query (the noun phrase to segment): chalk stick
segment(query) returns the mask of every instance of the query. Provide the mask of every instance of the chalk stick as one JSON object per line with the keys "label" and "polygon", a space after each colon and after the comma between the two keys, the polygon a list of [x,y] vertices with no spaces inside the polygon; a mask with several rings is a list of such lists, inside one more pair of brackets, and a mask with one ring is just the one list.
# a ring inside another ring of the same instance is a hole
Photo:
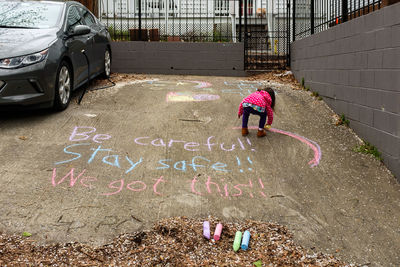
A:
{"label": "chalk stick", "polygon": [[247,230],[246,230],[243,235],[243,237],[241,247],[242,250],[247,250],[248,248],[250,236],[250,232]]}
{"label": "chalk stick", "polygon": [[237,231],[235,235],[234,243],[233,244],[233,248],[235,252],[239,250],[241,242],[242,236],[242,232],[238,231]]}
{"label": "chalk stick", "polygon": [[210,228],[209,221],[204,221],[203,224],[203,236],[208,239],[210,239]]}
{"label": "chalk stick", "polygon": [[214,235],[214,240],[217,241],[219,240],[221,235],[222,229],[222,224],[218,223],[215,230]]}

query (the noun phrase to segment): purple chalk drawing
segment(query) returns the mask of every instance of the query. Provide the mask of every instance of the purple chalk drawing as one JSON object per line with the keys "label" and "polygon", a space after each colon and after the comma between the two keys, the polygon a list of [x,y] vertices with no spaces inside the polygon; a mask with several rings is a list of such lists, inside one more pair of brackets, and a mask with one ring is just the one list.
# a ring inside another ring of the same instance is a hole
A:
{"label": "purple chalk drawing", "polygon": [[212,84],[208,82],[198,81],[189,81],[191,82],[199,84],[194,87],[198,89],[208,88],[212,86]]}
{"label": "purple chalk drawing", "polygon": [[198,101],[210,101],[219,99],[221,97],[218,95],[202,94],[197,94],[193,96],[193,100],[194,99]]}
{"label": "purple chalk drawing", "polygon": [[220,97],[219,95],[203,94],[195,94],[191,92],[169,92],[166,96],[166,101],[169,102],[190,102],[207,101],[211,101],[219,99]]}
{"label": "purple chalk drawing", "polygon": [[[286,135],[296,139],[300,141],[310,147],[314,152],[314,158],[310,161],[308,163],[310,166],[312,168],[318,165],[320,161],[322,154],[320,146],[315,142],[304,137],[293,133],[281,130],[274,128],[270,128],[269,131],[278,133]],[[258,129],[258,127],[256,126],[250,126],[249,129]],[[241,129],[241,127],[233,127],[233,129]]]}

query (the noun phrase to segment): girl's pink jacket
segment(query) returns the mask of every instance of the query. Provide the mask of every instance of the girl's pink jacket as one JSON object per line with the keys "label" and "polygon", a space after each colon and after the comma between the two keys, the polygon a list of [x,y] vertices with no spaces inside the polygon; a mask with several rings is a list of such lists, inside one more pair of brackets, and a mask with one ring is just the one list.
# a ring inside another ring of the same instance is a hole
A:
{"label": "girl's pink jacket", "polygon": [[266,91],[260,90],[262,91],[257,91],[251,94],[243,99],[239,106],[238,114],[240,117],[243,113],[243,103],[247,103],[259,106],[266,109],[268,120],[266,124],[271,125],[273,121],[273,111],[271,107],[271,105],[272,101],[270,96]]}

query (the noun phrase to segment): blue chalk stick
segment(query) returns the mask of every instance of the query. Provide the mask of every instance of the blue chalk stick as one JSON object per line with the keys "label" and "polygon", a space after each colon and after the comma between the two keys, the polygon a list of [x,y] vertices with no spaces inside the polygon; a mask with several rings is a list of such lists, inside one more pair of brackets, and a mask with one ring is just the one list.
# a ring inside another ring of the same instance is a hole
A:
{"label": "blue chalk stick", "polygon": [[250,232],[247,230],[246,230],[243,235],[242,239],[241,248],[243,250],[247,250],[248,248],[250,236]]}

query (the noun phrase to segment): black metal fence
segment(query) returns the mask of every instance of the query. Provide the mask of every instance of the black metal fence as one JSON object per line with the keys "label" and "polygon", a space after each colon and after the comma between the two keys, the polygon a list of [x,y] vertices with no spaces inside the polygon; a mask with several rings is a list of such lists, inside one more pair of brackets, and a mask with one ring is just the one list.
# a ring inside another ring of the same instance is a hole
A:
{"label": "black metal fence", "polygon": [[292,18],[293,18],[291,33],[292,33],[291,41],[301,39],[315,33],[323,31],[329,28],[355,18],[369,13],[379,9],[382,7],[382,0],[310,0],[306,1],[302,0],[293,0]]}
{"label": "black metal fence", "polygon": [[290,47],[291,42],[324,30],[351,19],[368,13],[381,8],[381,0],[98,0],[99,16],[102,22],[106,24],[114,40],[182,42],[244,42],[245,47],[244,60],[246,69],[251,70],[282,69],[289,65]]}
{"label": "black metal fence", "polygon": [[286,1],[264,0],[101,0],[99,7],[99,16],[102,22],[106,24],[114,40],[151,41],[208,42],[245,42],[245,66],[250,69],[283,68],[287,65],[289,19]]}

